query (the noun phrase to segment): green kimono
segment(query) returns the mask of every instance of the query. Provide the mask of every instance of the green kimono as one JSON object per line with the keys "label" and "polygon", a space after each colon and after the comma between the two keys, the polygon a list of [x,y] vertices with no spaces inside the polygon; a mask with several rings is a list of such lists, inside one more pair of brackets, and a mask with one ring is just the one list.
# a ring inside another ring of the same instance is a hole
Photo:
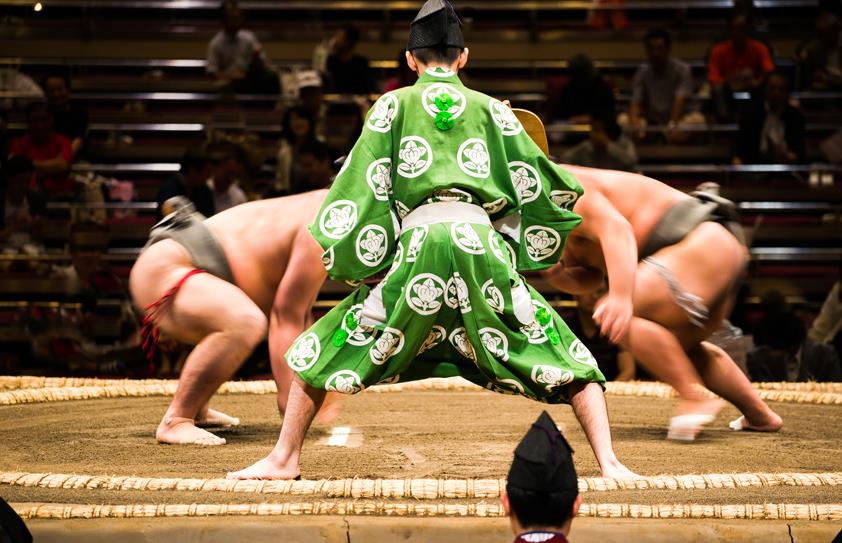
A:
{"label": "green kimono", "polygon": [[[331,278],[359,285],[355,291],[296,340],[286,355],[288,363],[308,385],[330,391],[355,393],[375,384],[459,375],[485,388],[553,403],[569,401],[568,385],[574,381],[605,382],[595,360],[541,295],[528,286],[519,272],[546,269],[558,261],[568,234],[582,219],[570,210],[583,190],[574,177],[547,159],[522,128],[511,109],[498,100],[466,88],[454,73],[435,67],[421,76],[415,85],[382,95],[368,114],[363,131],[339,173],[310,232],[324,249],[323,262]],[[361,280],[387,272],[377,285],[361,284]]]}

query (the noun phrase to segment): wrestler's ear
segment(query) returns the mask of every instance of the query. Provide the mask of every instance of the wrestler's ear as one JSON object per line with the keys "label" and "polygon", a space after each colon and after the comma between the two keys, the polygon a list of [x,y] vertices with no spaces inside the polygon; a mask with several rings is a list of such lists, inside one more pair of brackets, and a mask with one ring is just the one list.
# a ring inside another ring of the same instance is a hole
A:
{"label": "wrestler's ear", "polygon": [[571,512],[570,518],[573,519],[572,518],[576,517],[582,504],[582,497],[580,493],[576,498],[573,505]]}
{"label": "wrestler's ear", "polygon": [[414,72],[418,72],[418,66],[416,61],[414,57],[411,52],[407,50],[405,53],[406,61],[409,68]]}
{"label": "wrestler's ear", "polygon": [[469,56],[469,51],[468,47],[464,47],[459,56],[458,61],[457,68],[461,70],[467,64]]}
{"label": "wrestler's ear", "polygon": [[511,508],[507,493],[506,494],[505,489],[501,494],[501,502],[503,510],[507,517],[511,515]]}

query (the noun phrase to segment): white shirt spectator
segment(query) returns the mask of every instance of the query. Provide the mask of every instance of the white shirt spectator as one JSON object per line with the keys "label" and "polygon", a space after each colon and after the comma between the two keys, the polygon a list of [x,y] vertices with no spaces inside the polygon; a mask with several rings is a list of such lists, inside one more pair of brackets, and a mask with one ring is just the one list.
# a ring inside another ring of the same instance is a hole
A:
{"label": "white shirt spectator", "polygon": [[233,37],[221,29],[209,43],[207,51],[207,72],[215,75],[226,76],[233,73],[246,74],[255,54],[259,54],[261,50],[261,45],[254,33],[248,30],[240,29]]}
{"label": "white shirt spectator", "polygon": [[232,184],[225,192],[218,192],[214,190],[214,198],[215,214],[220,212],[248,201],[247,197],[243,190],[236,184]]}

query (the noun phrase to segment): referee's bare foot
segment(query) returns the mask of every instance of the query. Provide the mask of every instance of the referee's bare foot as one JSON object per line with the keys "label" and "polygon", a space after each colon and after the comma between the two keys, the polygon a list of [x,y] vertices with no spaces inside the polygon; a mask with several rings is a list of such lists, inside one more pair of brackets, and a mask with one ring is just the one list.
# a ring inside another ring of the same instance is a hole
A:
{"label": "referee's bare foot", "polygon": [[211,446],[225,445],[226,440],[196,426],[193,419],[169,416],[165,416],[159,425],[155,435],[158,442],[168,444]]}
{"label": "referee's bare foot", "polygon": [[195,423],[196,427],[234,427],[240,425],[240,419],[235,417],[230,416],[222,412],[208,408],[203,412],[201,412],[197,415]]}
{"label": "referee's bare foot", "polygon": [[246,468],[235,472],[230,472],[226,475],[226,479],[257,479],[266,480],[271,479],[290,480],[300,478],[300,471],[299,466],[289,467],[272,459],[271,455]]}

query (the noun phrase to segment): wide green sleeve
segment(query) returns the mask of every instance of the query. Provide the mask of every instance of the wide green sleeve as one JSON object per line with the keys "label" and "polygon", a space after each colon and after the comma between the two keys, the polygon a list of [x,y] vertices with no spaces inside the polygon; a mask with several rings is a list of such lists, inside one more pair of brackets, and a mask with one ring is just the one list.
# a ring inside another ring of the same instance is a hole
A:
{"label": "wide green sleeve", "polygon": [[[519,197],[519,228],[509,230],[514,236],[512,245],[517,255],[517,267],[519,271],[532,271],[545,269],[558,262],[569,234],[581,221],[581,217],[572,211],[573,205],[583,192],[582,186],[573,175],[552,162],[532,140],[508,108],[498,108],[494,119],[501,131],[509,175]],[[495,109],[492,105],[491,112],[494,117]]]}
{"label": "wide green sleeve", "polygon": [[324,250],[322,259],[330,277],[337,280],[357,281],[374,275],[390,267],[400,228],[394,209],[392,190],[391,126],[398,111],[389,105],[398,103],[388,94],[381,97],[368,113],[363,131],[341,168],[320,210],[315,222],[308,227],[311,233]]}

